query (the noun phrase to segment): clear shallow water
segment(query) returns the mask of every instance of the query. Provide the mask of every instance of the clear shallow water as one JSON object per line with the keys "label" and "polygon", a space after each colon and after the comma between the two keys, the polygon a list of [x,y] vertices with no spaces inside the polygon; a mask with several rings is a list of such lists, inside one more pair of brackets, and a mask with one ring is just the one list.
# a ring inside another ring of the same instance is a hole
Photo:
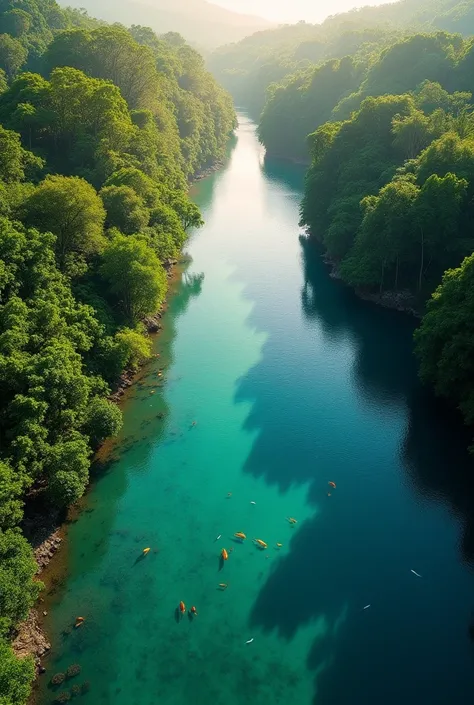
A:
{"label": "clear shallow water", "polygon": [[[419,387],[411,350],[412,320],[365,304],[329,276],[320,259],[298,242],[298,210],[303,172],[287,165],[265,163],[251,123],[244,116],[227,166],[194,188],[207,223],[188,245],[192,260],[165,317],[166,326],[155,347],[161,357],[151,364],[125,407],[125,428],[105,473],[98,477],[81,516],[69,529],[68,580],[53,594],[48,619],[54,650],[47,665],[49,676],[75,662],[82,666],[81,676],[67,684],[90,680],[90,691],[80,701],[94,705],[272,705],[380,705],[462,705],[474,697],[474,645],[468,634],[474,607],[474,577],[470,567],[474,552],[474,488],[463,429]],[[196,619],[175,619],[180,599],[199,610]],[[38,696],[41,704],[53,701],[55,693],[45,687]],[[250,543],[253,536],[265,540],[270,548],[262,552]],[[221,548],[234,548],[223,568],[218,561]],[[81,630],[70,629],[78,614],[87,618]],[[237,530],[249,537],[242,546],[231,540]],[[145,546],[153,549],[143,561],[136,560]],[[286,520],[289,515],[299,520],[293,529]]]}

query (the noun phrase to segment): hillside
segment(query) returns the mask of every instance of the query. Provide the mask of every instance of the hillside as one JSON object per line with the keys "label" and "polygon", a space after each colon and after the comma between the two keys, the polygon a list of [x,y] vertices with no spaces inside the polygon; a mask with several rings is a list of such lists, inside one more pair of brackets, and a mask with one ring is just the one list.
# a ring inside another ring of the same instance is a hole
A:
{"label": "hillside", "polygon": [[172,31],[181,33],[188,41],[205,48],[211,49],[226,43],[237,42],[247,35],[271,27],[271,23],[258,17],[236,13],[203,0],[60,0],[62,5],[85,9],[96,17],[109,22],[119,22],[127,26],[139,24],[149,26],[159,34]]}
{"label": "hillside", "polygon": [[376,7],[369,6],[332,16],[320,24],[299,23],[295,25],[285,25],[246,37],[240,42],[221,46],[213,53],[208,62],[210,69],[218,80],[233,96],[237,104],[250,110],[253,117],[258,118],[265,104],[267,88],[273,83],[281,83],[289,76],[331,59],[338,59],[361,51],[366,56],[392,43],[392,41],[415,31],[431,32],[441,30],[469,36],[474,33],[474,0],[401,0],[396,2]]}

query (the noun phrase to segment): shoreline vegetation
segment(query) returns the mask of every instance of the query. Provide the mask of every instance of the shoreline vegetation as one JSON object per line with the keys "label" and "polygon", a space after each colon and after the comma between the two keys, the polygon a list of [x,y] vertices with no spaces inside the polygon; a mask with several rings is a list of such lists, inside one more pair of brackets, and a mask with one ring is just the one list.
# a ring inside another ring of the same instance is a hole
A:
{"label": "shoreline vegetation", "polygon": [[[152,354],[150,334],[160,330],[161,313],[175,265],[191,229],[202,226],[201,214],[188,195],[189,184],[222,163],[237,122],[231,98],[206,71],[202,57],[175,32],[159,37],[146,27],[109,26],[80,11],[60,8],[54,0],[1,0],[0,11],[0,219],[0,665],[3,704],[22,705],[28,700],[35,673],[43,671],[39,660],[49,646],[41,630],[40,573],[62,545],[60,527],[69,507],[74,507],[88,488],[91,460],[104,441],[120,432],[123,417],[117,403],[137,370]],[[31,648],[37,657],[24,656]]]}

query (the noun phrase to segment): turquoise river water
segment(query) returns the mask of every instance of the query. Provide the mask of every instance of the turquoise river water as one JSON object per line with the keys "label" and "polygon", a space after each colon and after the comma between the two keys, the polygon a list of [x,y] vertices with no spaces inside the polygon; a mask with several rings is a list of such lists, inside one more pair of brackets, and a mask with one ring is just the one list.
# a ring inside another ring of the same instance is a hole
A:
{"label": "turquoise river water", "polygon": [[[104,471],[97,475],[80,517],[70,525],[66,577],[51,594],[47,626],[54,646],[37,699],[50,704],[58,693],[45,685],[52,674],[78,662],[82,673],[59,688],[60,692],[88,680],[91,688],[79,701],[91,705],[416,705],[458,705],[474,701],[474,574],[474,485],[464,429],[418,384],[411,340],[414,324],[410,318],[361,301],[331,277],[316,250],[299,242],[298,211],[304,174],[297,168],[265,161],[252,124],[244,115],[225,167],[196,186],[193,192],[207,223],[188,243],[189,260],[164,318],[164,332],[155,340],[158,357],[148,366],[125,403],[125,427]],[[197,617],[177,613],[180,601],[197,608]],[[248,535],[242,545],[232,539],[236,531]],[[85,616],[83,628],[72,629],[76,616]],[[268,550],[259,550],[251,539],[265,540]],[[219,562],[222,547],[230,553],[227,562]],[[152,549],[143,560],[137,560],[145,546]]]}

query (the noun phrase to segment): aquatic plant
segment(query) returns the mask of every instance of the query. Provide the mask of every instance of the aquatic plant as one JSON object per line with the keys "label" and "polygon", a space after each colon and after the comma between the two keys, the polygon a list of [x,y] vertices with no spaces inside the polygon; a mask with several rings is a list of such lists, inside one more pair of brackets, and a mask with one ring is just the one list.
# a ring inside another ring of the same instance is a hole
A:
{"label": "aquatic plant", "polygon": [[54,701],[54,702],[58,704],[62,704],[68,702],[71,698],[71,694],[67,691],[62,691],[62,692],[58,694]]}
{"label": "aquatic plant", "polygon": [[63,673],[57,673],[52,677],[51,682],[52,685],[58,685],[64,682],[66,675]]}
{"label": "aquatic plant", "polygon": [[66,676],[68,679],[71,678],[75,677],[77,675],[81,672],[81,668],[79,664],[73,664],[67,668],[66,672]]}

